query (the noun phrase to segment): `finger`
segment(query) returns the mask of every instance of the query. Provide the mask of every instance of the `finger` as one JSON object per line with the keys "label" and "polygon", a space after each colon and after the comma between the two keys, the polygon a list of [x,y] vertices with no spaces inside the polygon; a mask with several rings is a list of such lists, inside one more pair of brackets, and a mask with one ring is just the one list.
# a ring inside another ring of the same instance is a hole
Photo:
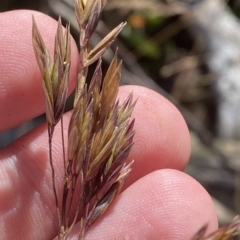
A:
{"label": "finger", "polygon": [[[57,22],[53,19],[41,13],[32,11],[22,10],[20,11],[16,11],[1,13],[0,16],[0,94],[1,101],[0,108],[0,132],[9,129],[35,117],[43,113],[44,111],[44,103],[42,89],[42,79],[34,54],[32,43],[32,14],[35,17],[37,25],[46,45],[52,54],[54,47],[54,39],[57,28]],[[72,39],[71,43],[72,51],[72,61],[70,73],[70,87],[69,92],[73,91],[74,82],[77,70],[77,65],[78,53],[76,45]]]}
{"label": "finger", "polygon": [[120,94],[120,99],[125,99],[130,92],[133,92],[134,97],[138,100],[133,113],[133,118],[135,118],[135,129],[136,133],[134,139],[135,143],[128,158],[130,162],[133,158],[134,160],[133,169],[125,185],[125,188],[141,177],[157,169],[168,168],[183,170],[187,164],[190,156],[191,146],[189,132],[186,124],[182,116],[175,106],[166,99],[157,93],[144,87],[134,86],[126,86],[121,88]]}
{"label": "finger", "polygon": [[[214,207],[210,197],[202,186],[189,176],[184,173],[174,170],[164,169],[152,173],[139,180],[123,192],[116,200],[113,205],[109,208],[101,219],[90,229],[86,235],[86,239],[96,240],[105,239],[123,239],[128,235],[130,239],[173,239],[177,240],[184,239],[190,239],[203,225],[208,224],[208,233],[217,229],[217,219]],[[79,228],[77,223],[70,239],[76,239]]]}
{"label": "finger", "polygon": [[[57,234],[57,220],[55,208],[55,204],[52,191],[52,180],[48,157],[48,140],[46,126],[43,125],[30,132],[9,147],[0,152],[0,190],[1,222],[5,222],[3,239],[10,239],[17,235],[23,239],[49,239]],[[136,118],[136,135],[135,144],[129,157],[135,159],[134,168],[141,170],[140,174],[130,174],[130,183],[135,181],[149,172],[167,166],[173,167],[175,159],[178,167],[184,164],[189,154],[189,144],[187,129],[177,110],[162,97],[145,88],[135,87],[131,86],[130,89],[125,87],[120,89],[120,97],[128,95],[129,91],[133,91],[138,100],[134,115]],[[61,140],[59,127],[57,126],[53,141],[54,145],[53,155],[58,191],[60,194],[62,184],[63,172]],[[67,114],[64,120],[66,128],[65,135],[67,131],[67,124],[70,114]],[[173,124],[173,128],[176,131],[180,130],[180,135],[174,132],[169,124]],[[187,147],[188,149],[185,153],[181,148]],[[181,119],[178,121],[174,120],[177,115]],[[145,167],[151,163],[151,168]],[[185,133],[185,140],[181,142]],[[169,148],[175,153],[173,156]],[[181,129],[183,124],[185,132]],[[13,223],[16,227],[12,229]],[[150,126],[147,130],[146,131],[146,126]],[[14,213],[10,209],[15,209]],[[173,108],[171,111],[167,108]],[[173,149],[177,147],[178,151]],[[145,160],[142,156],[146,156]]]}

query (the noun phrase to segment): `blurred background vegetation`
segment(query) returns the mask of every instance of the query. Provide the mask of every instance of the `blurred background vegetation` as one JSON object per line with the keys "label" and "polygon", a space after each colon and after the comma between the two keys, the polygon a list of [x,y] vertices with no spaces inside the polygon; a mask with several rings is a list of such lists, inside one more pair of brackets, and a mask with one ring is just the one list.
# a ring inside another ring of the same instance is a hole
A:
{"label": "blurred background vegetation", "polygon": [[[122,21],[129,22],[112,48],[118,46],[120,58],[124,60],[122,84],[135,84],[144,86],[152,89],[163,95],[176,105],[183,115],[191,132],[192,144],[192,153],[190,163],[186,171],[200,182],[210,193],[218,210],[220,224],[224,224],[230,221],[236,214],[240,214],[240,92],[240,27],[239,23],[240,11],[240,0],[229,1],[219,0],[125,0],[108,0],[102,19],[92,40],[93,46],[113,28]],[[73,10],[73,0],[0,0],[0,12],[18,9],[34,9],[45,13],[57,19],[60,14],[64,23],[70,21],[72,34],[78,42],[78,29]],[[43,116],[1,135],[0,143],[2,148],[43,121]],[[106,67],[111,58],[113,51],[104,55],[104,63]]]}

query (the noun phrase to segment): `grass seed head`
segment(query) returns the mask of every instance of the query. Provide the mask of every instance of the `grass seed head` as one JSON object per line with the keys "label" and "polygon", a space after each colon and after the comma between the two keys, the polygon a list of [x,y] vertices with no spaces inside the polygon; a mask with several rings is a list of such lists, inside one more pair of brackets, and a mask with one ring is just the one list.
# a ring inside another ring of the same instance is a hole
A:
{"label": "grass seed head", "polygon": [[32,31],[34,52],[43,78],[43,90],[44,94],[46,111],[46,115],[47,121],[50,126],[55,126],[60,119],[63,113],[67,97],[69,75],[70,61],[71,57],[70,36],[70,31],[68,26],[67,26],[65,35],[63,35],[62,29],[61,18],[58,23],[57,33],[55,39],[54,58],[51,57],[47,48],[46,47],[37,27],[34,17],[33,18],[33,26]]}
{"label": "grass seed head", "polygon": [[134,130],[133,132],[134,121],[130,121],[130,117],[135,103],[132,102],[132,93],[129,98],[121,104],[116,100],[120,78],[121,63],[118,64],[116,52],[102,83],[101,58],[99,60],[88,89],[85,87],[74,109],[69,126],[69,141],[68,154],[70,162],[72,162],[72,168],[71,172],[82,175],[84,180],[82,192],[85,197],[85,203],[83,207],[88,227],[92,225],[103,213],[119,192],[126,178],[131,170],[132,163],[126,165],[125,162],[133,143]]}
{"label": "grass seed head", "polygon": [[[121,104],[116,101],[121,74],[121,64],[117,58],[117,51],[103,79],[101,66],[102,62],[101,57],[111,45],[126,23],[121,23],[96,45],[93,49],[89,51],[89,41],[98,23],[102,11],[107,0],[75,0],[75,11],[80,30],[80,42],[79,65],[73,110],[68,129],[68,151],[67,158],[63,149],[64,167],[64,182],[62,200],[58,201],[55,185],[54,168],[52,158],[52,145],[50,140],[50,163],[52,170],[53,188],[59,220],[59,239],[66,239],[74,224],[79,219],[81,228],[78,239],[83,239],[85,232],[105,211],[120,191],[131,170],[132,162],[126,165],[126,160],[133,144],[134,130],[134,120],[130,120],[131,114],[135,105],[132,94]],[[45,100],[47,120],[50,132],[49,136],[52,140],[54,128],[62,116],[67,96],[67,89],[71,55],[69,26],[63,35],[61,19],[59,19],[55,40],[54,55],[52,59],[41,37],[34,19],[33,20],[33,44],[36,57],[43,79],[43,89]],[[73,222],[69,226],[69,215],[77,185],[79,187],[77,191],[79,199],[78,205]],[[88,74],[88,67],[97,60],[97,64],[89,86],[85,85]],[[61,209],[58,208],[58,203],[61,202]]]}

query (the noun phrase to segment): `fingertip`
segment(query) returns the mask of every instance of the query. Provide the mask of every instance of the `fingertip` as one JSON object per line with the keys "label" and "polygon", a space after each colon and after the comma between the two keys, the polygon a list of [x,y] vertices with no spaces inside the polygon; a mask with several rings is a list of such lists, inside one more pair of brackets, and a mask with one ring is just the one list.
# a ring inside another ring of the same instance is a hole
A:
{"label": "fingertip", "polygon": [[138,86],[122,86],[119,93],[121,99],[125,99],[131,91],[133,92],[134,98],[138,99],[132,117],[135,118],[135,129],[136,133],[134,139],[134,145],[129,156],[129,160],[134,159],[135,161],[131,175],[127,183],[128,187],[132,182],[132,178],[137,179],[144,175],[157,169],[166,168],[172,168],[180,170],[183,170],[187,164],[190,156],[191,147],[189,131],[185,122],[181,114],[175,106],[161,95],[149,89]]}
{"label": "fingertip", "polygon": [[[156,171],[144,177],[135,183],[119,195],[103,216],[92,227],[86,235],[86,239],[96,240],[99,239],[123,239],[128,235],[130,239],[173,239],[177,240],[186,239],[191,239],[198,231],[202,227],[206,224],[208,224],[207,234],[216,230],[218,226],[216,214],[211,198],[202,186],[192,178],[184,173],[176,170],[166,169]],[[80,226],[76,225],[71,235],[70,239],[76,239]]]}
{"label": "fingertip", "polygon": [[[4,131],[18,125],[39,115],[44,112],[44,103],[42,89],[42,77],[35,58],[32,43],[32,16],[34,16],[36,23],[45,43],[51,54],[53,54],[55,36],[57,29],[57,21],[42,13],[28,10],[18,10],[2,13],[0,16],[0,57],[0,87],[1,103],[0,110],[2,118],[0,120],[0,131]],[[73,90],[77,73],[78,63],[78,49],[72,37],[71,42],[71,63],[69,87],[69,94]]]}
{"label": "fingertip", "polygon": [[[128,189],[121,195],[113,208],[108,211],[106,221],[117,223],[124,223],[123,218],[126,222],[121,227],[118,225],[122,232],[129,233],[131,239],[138,239],[142,236],[148,239],[172,239],[190,239],[203,225],[208,224],[208,228],[207,232],[209,233],[217,229],[218,224],[215,210],[211,198],[203,187],[197,182],[189,176],[179,171],[168,169],[155,171],[141,179]],[[105,219],[102,224],[106,224]],[[98,231],[96,228],[93,229]]]}

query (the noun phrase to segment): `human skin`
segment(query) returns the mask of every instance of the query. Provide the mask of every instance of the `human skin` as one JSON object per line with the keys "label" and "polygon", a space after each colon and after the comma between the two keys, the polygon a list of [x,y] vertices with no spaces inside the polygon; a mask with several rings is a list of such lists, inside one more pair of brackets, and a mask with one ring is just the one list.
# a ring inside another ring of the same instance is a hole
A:
{"label": "human skin", "polygon": [[[167,100],[158,94],[148,89],[137,86],[124,86],[119,89],[119,98],[124,100],[131,91],[138,100],[132,116],[136,121],[135,128],[136,134],[133,142],[135,142],[127,161],[135,160],[133,168],[121,194],[115,200],[111,206],[86,234],[86,239],[122,239],[127,235],[132,239],[190,239],[204,224],[208,223],[208,233],[217,229],[217,219],[215,210],[210,197],[203,187],[195,180],[181,171],[186,167],[190,154],[190,140],[188,130],[183,118],[177,109]],[[25,135],[9,146],[0,151],[0,240],[4,239],[43,240],[54,239],[57,235],[58,223],[52,189],[51,173],[48,157],[48,138],[45,123]],[[31,33],[32,29],[32,15],[34,15],[39,29],[47,46],[53,52],[54,37],[57,26],[57,22],[44,14],[27,10],[0,13],[0,129],[1,133],[37,116],[44,112],[44,105],[41,76],[34,56]],[[60,183],[62,175],[61,142],[59,127],[55,132],[53,156],[57,176],[57,192],[61,191]],[[73,89],[77,72],[78,58],[77,47],[72,39],[72,59],[69,88],[70,93]],[[65,133],[67,135],[67,124],[70,116],[68,112],[64,117]],[[76,239],[78,223],[74,228],[70,239]]]}

